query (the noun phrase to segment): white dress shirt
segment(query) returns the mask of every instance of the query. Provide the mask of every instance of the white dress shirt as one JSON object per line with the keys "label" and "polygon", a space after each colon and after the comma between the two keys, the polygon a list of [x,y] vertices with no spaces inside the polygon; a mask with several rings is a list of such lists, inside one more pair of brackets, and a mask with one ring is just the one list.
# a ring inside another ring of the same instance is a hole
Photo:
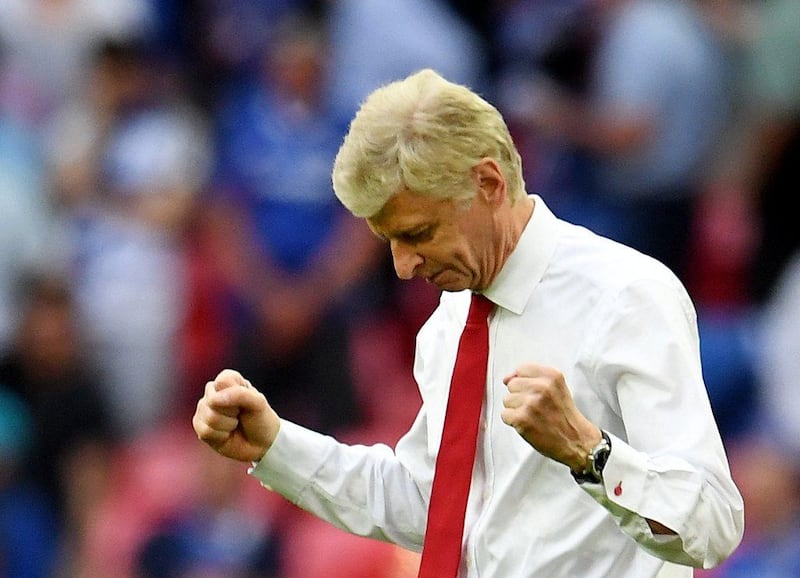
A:
{"label": "white dress shirt", "polygon": [[[486,393],[466,519],[461,578],[652,577],[691,577],[690,565],[710,567],[722,561],[739,543],[743,530],[743,503],[731,476],[702,378],[695,315],[690,299],[676,277],[663,265],[630,249],[556,218],[536,195],[534,213],[510,258],[485,295],[496,304],[490,323],[490,350]],[[385,445],[350,446],[284,421],[274,445],[251,471],[262,483],[302,507],[344,529],[419,550],[423,542],[427,508],[442,429],[451,374],[471,295],[467,292],[443,293],[440,304],[418,334],[414,373],[424,403],[412,427],[393,450]],[[602,484],[576,484],[566,466],[541,455],[499,417],[506,389],[501,379],[529,361],[552,366],[563,372],[579,409],[594,423],[609,433],[613,444]],[[678,536],[653,535],[646,521],[649,517],[676,531]]]}

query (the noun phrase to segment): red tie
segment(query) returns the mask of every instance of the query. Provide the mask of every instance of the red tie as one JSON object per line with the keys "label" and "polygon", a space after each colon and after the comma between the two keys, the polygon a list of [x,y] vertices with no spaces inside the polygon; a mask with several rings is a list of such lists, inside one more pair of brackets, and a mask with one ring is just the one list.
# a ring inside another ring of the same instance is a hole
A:
{"label": "red tie", "polygon": [[421,565],[418,578],[456,578],[458,571],[461,554],[465,514],[477,444],[477,432],[486,383],[489,343],[487,318],[493,307],[493,303],[481,295],[473,294],[466,324],[461,337],[451,383],[441,443],[437,459],[427,522]]}

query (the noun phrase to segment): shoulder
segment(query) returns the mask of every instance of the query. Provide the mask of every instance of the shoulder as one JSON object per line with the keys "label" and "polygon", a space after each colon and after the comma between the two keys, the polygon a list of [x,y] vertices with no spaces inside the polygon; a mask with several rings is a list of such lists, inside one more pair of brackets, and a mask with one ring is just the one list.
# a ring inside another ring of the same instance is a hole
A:
{"label": "shoulder", "polygon": [[547,272],[547,278],[562,278],[578,288],[585,295],[595,294],[599,299],[618,300],[624,297],[645,299],[662,295],[688,302],[689,298],[683,285],[676,275],[663,263],[632,248],[594,233],[585,228],[564,223],[558,246]]}

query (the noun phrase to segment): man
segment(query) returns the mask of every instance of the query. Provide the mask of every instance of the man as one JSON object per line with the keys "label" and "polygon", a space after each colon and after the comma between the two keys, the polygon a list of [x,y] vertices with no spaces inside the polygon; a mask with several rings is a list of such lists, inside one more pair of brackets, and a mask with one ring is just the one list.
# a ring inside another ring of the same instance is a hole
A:
{"label": "man", "polygon": [[385,446],[348,446],[280,419],[262,395],[239,373],[227,369],[207,385],[192,422],[199,437],[224,456],[253,463],[251,474],[296,504],[345,529],[419,550],[423,544],[437,458],[448,453],[449,445],[441,445],[450,380],[472,295],[483,294],[494,307],[488,322],[488,357],[476,450],[465,514],[452,515],[442,528],[464,524],[458,576],[487,578],[570,577],[691,577],[691,566],[712,567],[729,555],[740,541],[743,529],[743,502],[732,480],[702,379],[694,312],[688,296],[675,276],[663,265],[628,248],[555,218],[540,197],[525,195],[519,156],[499,111],[471,91],[426,70],[375,91],[361,107],[337,156],[332,180],[339,200],[389,244],[399,278],[423,277],[444,291],[439,306],[419,332],[414,371],[423,401],[418,418],[393,451]]}

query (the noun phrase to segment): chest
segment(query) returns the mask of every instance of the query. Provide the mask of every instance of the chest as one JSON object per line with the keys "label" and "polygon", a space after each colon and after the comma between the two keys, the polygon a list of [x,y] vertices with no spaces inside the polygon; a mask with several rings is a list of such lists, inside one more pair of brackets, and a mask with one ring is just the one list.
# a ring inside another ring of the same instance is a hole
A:
{"label": "chest", "polygon": [[[598,383],[592,376],[593,361],[588,354],[595,342],[592,300],[578,301],[576,307],[552,307],[534,300],[521,316],[498,307],[492,315],[489,326],[489,359],[486,371],[486,386],[481,428],[485,435],[497,435],[505,433],[500,417],[507,389],[503,382],[506,376],[513,373],[522,365],[533,363],[552,367],[563,373],[578,408],[590,419],[599,423],[608,423],[618,413],[612,384]],[[462,327],[457,320],[434,324],[420,334],[415,375],[427,410],[429,449],[433,455],[438,451],[452,375],[456,360]]]}

